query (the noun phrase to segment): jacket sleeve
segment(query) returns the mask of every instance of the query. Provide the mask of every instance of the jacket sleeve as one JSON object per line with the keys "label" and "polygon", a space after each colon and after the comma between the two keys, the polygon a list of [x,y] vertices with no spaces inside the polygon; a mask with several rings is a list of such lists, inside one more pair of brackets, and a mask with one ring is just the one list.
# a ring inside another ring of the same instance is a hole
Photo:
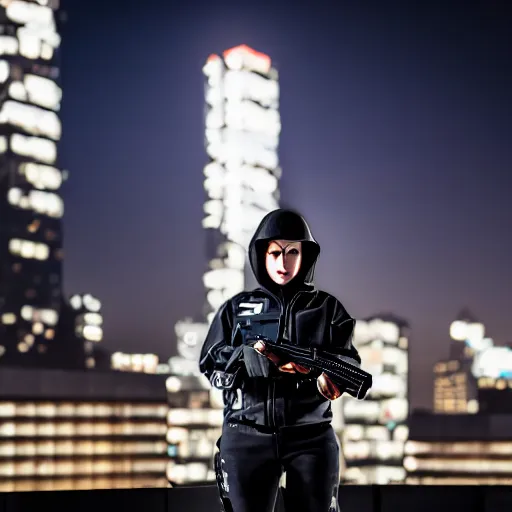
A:
{"label": "jacket sleeve", "polygon": [[346,361],[359,367],[361,363],[361,359],[356,348],[353,345],[353,338],[356,320],[349,315],[341,303],[336,300],[333,313],[330,329],[331,331],[329,351],[341,359]]}
{"label": "jacket sleeve", "polygon": [[218,310],[211,324],[201,351],[199,365],[200,372],[206,376],[214,387],[221,389],[228,389],[234,386],[237,375],[242,363],[242,357],[243,345],[235,347],[232,343],[233,331],[233,314],[231,301],[227,301]]}

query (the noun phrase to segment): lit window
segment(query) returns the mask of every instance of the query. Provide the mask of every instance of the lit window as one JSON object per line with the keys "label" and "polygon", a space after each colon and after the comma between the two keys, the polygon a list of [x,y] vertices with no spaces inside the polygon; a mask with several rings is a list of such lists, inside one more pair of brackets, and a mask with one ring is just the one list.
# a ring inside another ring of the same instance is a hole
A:
{"label": "lit window", "polygon": [[24,82],[28,97],[30,102],[41,106],[45,108],[49,108],[56,111],[60,109],[60,103],[62,96],[62,90],[55,82],[47,78],[35,75],[27,74],[24,78]]}
{"label": "lit window", "polygon": [[24,342],[20,342],[17,347],[19,352],[25,353],[26,352],[29,350],[29,346]]}
{"label": "lit window", "polygon": [[9,242],[9,249],[12,254],[21,256],[21,257],[29,259],[33,259],[44,260],[48,258],[49,254],[49,249],[48,245],[41,243],[37,243],[29,240],[15,239],[11,239]]}
{"label": "lit window", "polygon": [[11,149],[16,153],[23,156],[30,157],[51,164],[55,162],[57,157],[57,148],[55,142],[45,139],[37,137],[27,136],[20,134],[12,134],[10,141]]}
{"label": "lit window", "polygon": [[36,233],[39,228],[41,223],[39,219],[35,219],[32,223],[27,226],[27,230],[31,233]]}
{"label": "lit window", "polygon": [[16,321],[16,315],[13,313],[3,313],[1,319],[2,317],[2,323],[5,325],[11,325],[15,323]]}
{"label": "lit window", "polygon": [[35,322],[32,327],[32,330],[33,334],[37,335],[41,335],[44,331],[44,327],[43,323],[39,322]]}
{"label": "lit window", "polygon": [[[0,123],[7,123],[19,127],[35,136],[44,136],[55,140],[59,140],[61,136],[61,124],[59,119],[55,112],[45,110],[35,106],[15,101],[9,100],[4,102],[0,110]],[[24,91],[23,85],[20,85]]]}
{"label": "lit window", "polygon": [[2,35],[0,38],[0,55],[16,55],[18,52],[18,41],[15,37]]}

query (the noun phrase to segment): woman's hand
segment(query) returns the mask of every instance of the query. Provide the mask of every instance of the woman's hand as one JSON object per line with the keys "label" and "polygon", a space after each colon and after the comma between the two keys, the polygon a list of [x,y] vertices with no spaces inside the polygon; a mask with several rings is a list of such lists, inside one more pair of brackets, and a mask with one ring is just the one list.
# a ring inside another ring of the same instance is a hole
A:
{"label": "woman's hand", "polygon": [[311,370],[293,362],[290,362],[278,367],[279,370],[286,373],[295,373],[308,374]]}
{"label": "woman's hand", "polygon": [[319,392],[327,399],[331,401],[335,400],[343,394],[340,390],[324,372],[317,379],[317,387]]}
{"label": "woman's hand", "polygon": [[291,362],[281,365],[279,357],[274,354],[267,349],[265,343],[261,341],[257,341],[253,346],[256,351],[265,356],[269,359],[278,367],[279,371],[286,373],[297,373],[306,374],[310,372],[310,369],[304,367],[298,364]]}

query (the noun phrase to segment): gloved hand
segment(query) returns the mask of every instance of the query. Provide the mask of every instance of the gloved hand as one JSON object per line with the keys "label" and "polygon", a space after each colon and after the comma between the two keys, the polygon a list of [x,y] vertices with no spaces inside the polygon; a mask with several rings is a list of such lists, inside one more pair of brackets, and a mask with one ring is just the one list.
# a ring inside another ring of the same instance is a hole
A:
{"label": "gloved hand", "polygon": [[265,356],[277,366],[280,371],[287,373],[295,373],[308,374],[311,370],[293,362],[289,362],[281,365],[279,357],[274,354],[266,349],[265,343],[261,341],[257,341],[253,346],[254,350],[261,354]]}
{"label": "gloved hand", "polygon": [[251,345],[243,345],[243,359],[247,373],[248,377],[269,377],[270,368],[270,364],[268,359],[261,354],[254,350]]}

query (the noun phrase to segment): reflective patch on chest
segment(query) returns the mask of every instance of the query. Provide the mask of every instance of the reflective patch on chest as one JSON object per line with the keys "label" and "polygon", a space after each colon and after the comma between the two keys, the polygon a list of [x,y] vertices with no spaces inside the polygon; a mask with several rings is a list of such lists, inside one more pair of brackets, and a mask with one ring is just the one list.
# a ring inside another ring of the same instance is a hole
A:
{"label": "reflective patch on chest", "polygon": [[243,302],[238,305],[237,316],[249,316],[261,314],[264,310],[265,304],[263,300],[259,302]]}

